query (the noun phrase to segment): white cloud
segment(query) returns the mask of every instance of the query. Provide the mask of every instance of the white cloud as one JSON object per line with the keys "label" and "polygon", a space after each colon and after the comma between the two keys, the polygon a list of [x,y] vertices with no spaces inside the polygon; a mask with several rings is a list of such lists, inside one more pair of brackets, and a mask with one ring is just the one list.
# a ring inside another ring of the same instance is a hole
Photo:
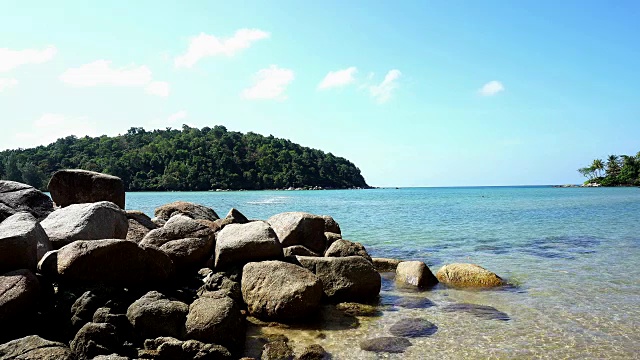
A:
{"label": "white cloud", "polygon": [[41,50],[33,49],[17,50],[13,50],[6,48],[0,48],[0,72],[7,72],[25,64],[38,64],[46,62],[52,59],[57,54],[57,49],[53,46],[49,46]]}
{"label": "white cloud", "polygon": [[480,95],[485,96],[491,96],[495,95],[500,92],[504,91],[505,89],[502,83],[494,80],[487,83],[478,91]]}
{"label": "white cloud", "polygon": [[153,81],[146,86],[145,91],[150,94],[159,96],[164,97],[168,97],[170,92],[170,86],[167,82],[157,81]]}
{"label": "white cloud", "polygon": [[373,85],[369,86],[369,90],[372,97],[380,104],[387,102],[391,97],[393,92],[398,86],[397,81],[401,76],[401,72],[396,69],[391,69],[386,75],[384,79],[381,83],[377,85]]}
{"label": "white cloud", "polygon": [[294,72],[289,69],[280,68],[275,65],[271,65],[269,68],[261,69],[255,76],[254,85],[251,87],[246,89],[242,92],[242,96],[247,99],[270,99],[283,100],[287,99],[285,92],[287,87],[294,79]]}
{"label": "white cloud", "polygon": [[253,42],[271,37],[269,33],[258,29],[241,29],[236,31],[232,37],[225,39],[203,33],[191,38],[189,43],[189,47],[186,53],[175,58],[174,63],[176,67],[185,67],[189,68],[195,65],[199,61],[204,58],[220,55],[232,56],[242,50],[250,47]]}
{"label": "white cloud", "polygon": [[6,89],[8,89],[14,87],[18,84],[18,81],[16,79],[8,78],[0,78],[0,92],[1,92]]}
{"label": "white cloud", "polygon": [[97,131],[95,122],[89,121],[88,117],[72,117],[60,114],[46,113],[34,121],[28,132],[22,132],[16,133],[7,148],[18,148],[16,147],[26,148],[49,144],[54,142],[58,139],[72,135],[79,137],[87,136],[99,136]]}
{"label": "white cloud", "polygon": [[146,92],[150,94],[165,97],[169,95],[170,86],[167,82],[157,81],[153,81],[152,71],[146,66],[140,66],[130,65],[119,68],[112,67],[111,61],[103,60],[96,61],[66,70],[60,77],[61,81],[72,86],[79,87],[111,86],[132,87],[144,87]]}
{"label": "white cloud", "polygon": [[330,71],[318,85],[318,89],[326,89],[345,86],[351,84],[355,81],[355,75],[357,71],[357,67],[351,67],[342,70]]}
{"label": "white cloud", "polygon": [[185,119],[188,115],[187,111],[183,110],[176,112],[168,117],[167,122],[174,124],[181,120]]}

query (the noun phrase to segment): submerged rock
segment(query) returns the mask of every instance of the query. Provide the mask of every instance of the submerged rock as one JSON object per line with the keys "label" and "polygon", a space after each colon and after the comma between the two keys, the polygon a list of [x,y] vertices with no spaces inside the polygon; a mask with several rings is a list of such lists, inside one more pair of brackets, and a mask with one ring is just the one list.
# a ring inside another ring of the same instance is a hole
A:
{"label": "submerged rock", "polygon": [[505,285],[504,280],[494,273],[482,267],[475,264],[457,263],[445,265],[439,269],[436,275],[439,281],[450,286],[457,287],[472,287],[476,288],[489,287],[496,287]]}
{"label": "submerged rock", "polygon": [[438,280],[432,273],[428,266],[422,262],[418,261],[404,261],[397,264],[395,281],[398,283],[409,285],[420,288],[426,288],[431,287],[437,284]]}
{"label": "submerged rock", "polygon": [[49,191],[53,200],[58,206],[65,207],[72,204],[89,203],[104,201],[108,201],[114,203],[122,209],[125,209],[125,190],[123,181],[118,177],[97,172],[75,169],[66,169],[55,172],[48,185]]}
{"label": "submerged rock", "polygon": [[353,316],[362,316],[366,317],[381,316],[382,312],[378,308],[377,306],[357,303],[346,302],[344,303],[340,303],[336,305],[336,309],[341,311],[348,315]]}
{"label": "submerged rock", "polygon": [[177,201],[172,203],[163,205],[155,209],[155,217],[168,221],[173,215],[182,214],[196,220],[205,220],[214,221],[220,218],[219,217],[214,210],[203,205],[182,201]]}
{"label": "submerged rock", "polygon": [[401,319],[389,328],[389,332],[393,335],[399,337],[407,337],[411,338],[422,337],[426,337],[435,334],[437,331],[438,327],[434,324],[429,321],[423,319],[417,318],[409,318],[405,319]]}
{"label": "submerged rock", "polygon": [[394,301],[393,304],[395,306],[401,307],[409,309],[422,309],[432,307],[436,305],[429,299],[425,297],[409,296],[403,296]]}
{"label": "submerged rock", "polygon": [[12,215],[21,212],[27,212],[33,215],[36,219],[41,220],[47,217],[54,210],[51,198],[42,192],[29,185],[17,182],[5,180],[0,180],[0,222]]}
{"label": "submerged rock", "polygon": [[368,339],[360,342],[360,348],[363,350],[373,352],[396,353],[403,353],[406,349],[412,345],[408,339],[400,337],[380,337],[378,338]]}
{"label": "submerged rock", "polygon": [[489,320],[494,320],[509,321],[510,319],[509,315],[491,306],[474,304],[466,303],[460,303],[458,304],[451,304],[446,306],[442,308],[443,311],[448,312],[463,312],[468,313],[482,319]]}

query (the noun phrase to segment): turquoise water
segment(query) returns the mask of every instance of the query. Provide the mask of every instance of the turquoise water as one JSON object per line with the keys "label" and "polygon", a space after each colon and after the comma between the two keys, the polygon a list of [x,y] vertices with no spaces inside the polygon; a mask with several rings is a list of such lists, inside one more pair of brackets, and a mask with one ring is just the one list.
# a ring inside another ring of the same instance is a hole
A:
{"label": "turquoise water", "polygon": [[[156,206],[177,200],[192,201],[212,207],[222,216],[233,206],[250,218],[265,219],[279,212],[302,211],[333,216],[339,223],[345,238],[363,243],[373,256],[423,260],[435,272],[442,264],[454,262],[474,262],[496,272],[518,286],[506,290],[492,291],[463,291],[439,287],[427,292],[406,294],[390,284],[383,288],[382,303],[401,296],[429,298],[436,306],[421,308],[390,307],[381,318],[362,318],[357,329],[324,331],[320,341],[313,330],[287,332],[296,347],[318,341],[338,359],[408,358],[413,359],[438,358],[528,358],[571,359],[638,358],[640,349],[640,268],[640,188],[477,187],[473,188],[424,188],[323,191],[304,191],[127,193],[127,208],[141,210],[152,216]],[[388,329],[394,322],[407,317],[422,317],[438,325],[438,333],[426,338],[411,339],[413,345],[400,355],[378,355],[357,350],[357,342],[366,337],[389,336]],[[491,306],[509,315],[510,321],[484,320],[463,312],[448,312],[441,310],[454,303],[471,303]]]}

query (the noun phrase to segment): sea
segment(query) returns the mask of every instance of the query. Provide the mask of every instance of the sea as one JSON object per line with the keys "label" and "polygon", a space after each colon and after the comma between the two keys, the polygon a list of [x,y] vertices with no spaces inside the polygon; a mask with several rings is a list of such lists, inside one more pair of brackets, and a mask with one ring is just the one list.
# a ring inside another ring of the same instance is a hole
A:
{"label": "sea", "polygon": [[[511,284],[498,290],[460,290],[440,285],[424,292],[395,286],[392,274],[383,274],[383,286],[378,303],[380,316],[364,317],[306,327],[274,327],[251,325],[246,354],[259,357],[260,336],[286,335],[296,351],[310,344],[320,344],[336,359],[640,359],[640,188],[556,188],[549,186],[520,186],[515,187],[397,188],[385,189],[306,191],[172,192],[127,193],[127,208],[142,211],[153,217],[155,207],[178,200],[199,203],[213,208],[222,217],[234,207],[251,219],[265,219],[280,212],[299,211],[331,216],[339,223],[344,239],[362,243],[372,256],[424,261],[434,273],[444,264],[459,262],[477,264],[496,273]],[[390,337],[392,328],[408,319],[424,319],[436,325],[437,331],[409,338],[410,344],[402,353],[378,353],[361,350],[359,345],[363,340]]]}

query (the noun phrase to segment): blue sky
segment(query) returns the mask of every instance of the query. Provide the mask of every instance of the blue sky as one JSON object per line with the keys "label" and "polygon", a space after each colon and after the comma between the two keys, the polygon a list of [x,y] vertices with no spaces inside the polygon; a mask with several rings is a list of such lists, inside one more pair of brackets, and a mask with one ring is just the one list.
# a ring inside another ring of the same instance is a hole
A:
{"label": "blue sky", "polygon": [[608,154],[634,154],[640,150],[640,3],[636,1],[325,1],[321,2],[301,1],[113,1],[97,3],[82,1],[0,1],[0,149],[26,147],[52,142],[58,137],[125,133],[130,127],[154,128],[225,125],[229,130],[275,135],[352,160],[373,186],[444,186],[582,183],[576,169]]}

